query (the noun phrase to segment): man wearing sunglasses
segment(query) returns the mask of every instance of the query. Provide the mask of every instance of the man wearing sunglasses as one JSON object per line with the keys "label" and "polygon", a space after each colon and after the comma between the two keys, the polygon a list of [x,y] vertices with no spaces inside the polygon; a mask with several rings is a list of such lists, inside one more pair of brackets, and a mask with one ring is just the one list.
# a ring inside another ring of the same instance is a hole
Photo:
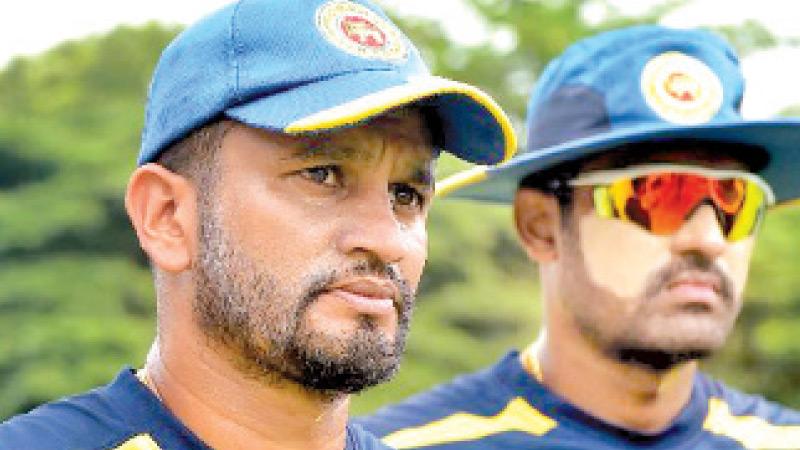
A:
{"label": "man wearing sunglasses", "polygon": [[513,203],[515,224],[522,247],[539,267],[544,313],[540,337],[523,352],[510,352],[495,365],[382,410],[361,422],[396,448],[481,449],[723,449],[800,448],[800,414],[756,396],[738,392],[698,371],[698,362],[723,346],[739,312],[753,245],[765,208],[800,197],[800,121],[744,121],[738,112],[744,85],[733,49],[711,33],[643,26],[609,32],[577,43],[549,65],[538,82],[529,105],[527,152],[496,168],[480,168],[445,181],[438,188],[474,199]]}

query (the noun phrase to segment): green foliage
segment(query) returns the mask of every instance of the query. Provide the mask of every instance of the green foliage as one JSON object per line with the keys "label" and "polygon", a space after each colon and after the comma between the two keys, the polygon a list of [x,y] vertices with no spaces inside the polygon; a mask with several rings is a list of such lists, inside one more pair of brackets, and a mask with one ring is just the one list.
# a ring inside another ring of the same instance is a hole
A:
{"label": "green foliage", "polygon": [[159,52],[177,30],[153,24],[137,28],[122,27],[105,36],[63,44],[38,58],[13,60],[0,74],[0,206],[0,408],[0,418],[30,409],[38,403],[107,382],[123,364],[139,364],[154,334],[152,281],[123,210],[122,195],[137,152],[147,83]]}
{"label": "green foliage", "polygon": [[716,31],[723,35],[737,50],[742,57],[754,51],[761,50],[775,46],[779,43],[777,38],[773,35],[762,24],[748,19],[743,25],[737,26],[725,26],[717,28]]}
{"label": "green foliage", "polygon": [[[123,210],[122,194],[137,153],[147,83],[159,51],[178,30],[151,24],[138,28],[121,27],[108,34],[62,45],[38,57],[16,59],[0,73],[0,262],[0,418],[24,411],[41,402],[106,382],[123,364],[140,365],[155,331],[152,280]],[[422,283],[406,359],[394,382],[373,389],[356,399],[353,412],[362,413],[498,359],[510,347],[526,346],[537,333],[540,314],[537,272],[517,246],[508,208],[448,200],[437,203],[430,215],[430,257]],[[416,18],[400,18],[401,26],[417,42],[436,73],[476,84],[497,97],[521,126],[529,90],[543,66],[574,40],[599,30],[631,23],[631,19],[613,14],[597,28],[586,25],[580,17],[585,1],[473,0],[469,2],[486,20],[490,33],[510,33],[516,45],[506,49],[487,43],[472,47],[455,46],[436,24]],[[733,384],[799,406],[800,390],[793,381],[800,375],[800,346],[792,340],[798,289],[793,274],[800,273],[796,256],[798,212],[789,208],[772,214],[758,243],[744,315],[727,351],[708,367]],[[747,34],[736,42],[745,49],[771,45],[764,30],[750,23]],[[464,168],[464,163],[444,156],[439,167],[440,176]],[[635,20],[648,23],[682,2],[667,2],[651,15]],[[722,30],[732,36],[737,30]]]}

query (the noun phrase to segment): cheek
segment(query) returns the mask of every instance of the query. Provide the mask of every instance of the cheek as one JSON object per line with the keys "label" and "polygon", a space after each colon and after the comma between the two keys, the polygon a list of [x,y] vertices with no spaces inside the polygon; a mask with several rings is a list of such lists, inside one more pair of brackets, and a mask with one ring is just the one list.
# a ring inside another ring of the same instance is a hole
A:
{"label": "cheek", "polygon": [[220,205],[226,227],[240,246],[240,250],[255,259],[269,263],[270,267],[275,269],[284,268],[291,270],[303,261],[307,262],[315,256],[309,253],[318,251],[313,245],[325,238],[325,226],[330,223],[329,218],[316,216],[311,213],[325,208],[315,208],[295,199],[288,198],[280,192],[270,190],[265,183],[242,183],[228,189],[227,195],[223,194],[220,199],[224,204]]}
{"label": "cheek", "polygon": [[730,245],[729,249],[722,258],[726,266],[727,264],[728,273],[734,283],[737,298],[741,297],[747,279],[754,242],[754,238],[747,238]]}
{"label": "cheek", "polygon": [[406,256],[400,264],[402,272],[410,284],[415,290],[419,283],[427,258],[428,247],[427,240],[427,230],[425,220],[420,220],[407,228],[406,233],[407,251]]}
{"label": "cheek", "polygon": [[588,275],[594,284],[622,298],[631,298],[641,295],[647,279],[654,271],[668,263],[670,256],[668,241],[661,237],[653,235],[635,225],[618,220],[601,218],[593,214],[586,214],[579,218],[579,233],[585,268]]}

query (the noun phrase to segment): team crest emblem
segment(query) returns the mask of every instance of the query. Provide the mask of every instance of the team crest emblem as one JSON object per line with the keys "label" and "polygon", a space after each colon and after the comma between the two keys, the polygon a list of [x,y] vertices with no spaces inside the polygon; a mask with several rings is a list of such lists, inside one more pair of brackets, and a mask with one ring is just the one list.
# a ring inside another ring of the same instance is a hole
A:
{"label": "team crest emblem", "polygon": [[407,50],[402,33],[394,26],[386,20],[365,6],[346,0],[333,0],[322,5],[317,11],[316,20],[317,26],[326,39],[340,49],[350,54],[365,58],[397,62],[406,60]]}
{"label": "team crest emblem", "polygon": [[671,122],[685,125],[705,123],[714,117],[722,106],[723,89],[719,78],[707,65],[700,60],[682,53],[673,51],[661,54],[653,58],[646,64],[642,73],[641,88],[648,106],[664,119]]}

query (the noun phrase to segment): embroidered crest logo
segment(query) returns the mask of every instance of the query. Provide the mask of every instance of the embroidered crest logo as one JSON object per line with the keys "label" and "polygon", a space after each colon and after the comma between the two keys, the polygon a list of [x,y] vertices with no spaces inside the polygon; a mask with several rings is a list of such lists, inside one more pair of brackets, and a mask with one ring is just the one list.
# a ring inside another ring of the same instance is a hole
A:
{"label": "embroidered crest logo", "polygon": [[670,122],[689,125],[705,123],[715,116],[722,105],[723,91],[721,82],[716,74],[704,63],[698,59],[676,51],[661,54],[651,59],[644,67],[641,79],[641,88],[648,106],[664,119]]}
{"label": "embroidered crest logo", "polygon": [[407,57],[407,48],[402,34],[396,27],[368,8],[348,0],[333,0],[322,5],[318,10],[316,16],[316,23],[319,30],[326,39],[340,49],[350,54],[364,58],[396,62],[404,61]]}

